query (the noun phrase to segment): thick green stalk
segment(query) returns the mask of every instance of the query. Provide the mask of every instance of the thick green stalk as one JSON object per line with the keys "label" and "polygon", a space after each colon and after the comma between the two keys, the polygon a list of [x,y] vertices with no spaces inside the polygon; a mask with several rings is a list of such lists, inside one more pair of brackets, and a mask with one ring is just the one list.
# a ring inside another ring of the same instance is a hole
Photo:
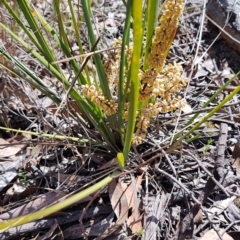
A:
{"label": "thick green stalk", "polygon": [[[103,94],[108,100],[112,99],[112,96],[110,91],[108,82],[106,76],[103,64],[99,53],[95,53],[93,57],[95,64],[97,72],[98,81],[100,82],[100,87]],[[81,0],[83,13],[84,13],[84,19],[85,19],[88,31],[88,36],[92,47],[94,46],[96,42],[96,38],[92,26],[93,24],[90,17],[91,13],[90,6],[87,2],[86,0]],[[118,128],[117,127],[117,122],[116,115],[106,116],[107,121],[109,122],[109,132],[111,132],[110,129]],[[111,138],[114,138],[113,134],[111,134]],[[98,88],[99,83],[95,86]],[[97,48],[94,49],[97,50]],[[115,140],[114,143],[116,142]]]}
{"label": "thick green stalk", "polygon": [[59,29],[59,32],[60,38],[63,42],[63,44],[68,50],[70,53],[70,48],[66,32],[64,28],[64,26],[62,18],[62,14],[60,8],[60,1],[58,0],[54,0],[53,3],[56,14],[58,24],[57,25]]}
{"label": "thick green stalk", "polygon": [[131,62],[130,83],[130,90],[129,99],[130,105],[129,109],[127,126],[125,139],[124,142],[124,146],[123,153],[125,162],[128,158],[128,154],[130,150],[132,139],[135,127],[138,106],[139,88],[139,77],[138,77],[140,65],[140,61],[142,42],[140,41],[142,38],[142,4],[140,4],[138,0],[127,0],[132,2],[133,27],[133,50]]}

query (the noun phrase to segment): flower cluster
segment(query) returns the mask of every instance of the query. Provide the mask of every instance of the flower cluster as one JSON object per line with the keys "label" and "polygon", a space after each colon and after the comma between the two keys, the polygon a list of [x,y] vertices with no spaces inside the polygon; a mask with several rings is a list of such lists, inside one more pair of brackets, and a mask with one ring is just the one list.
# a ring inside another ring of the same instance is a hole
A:
{"label": "flower cluster", "polygon": [[159,20],[160,24],[160,26],[155,29],[155,34],[152,43],[151,52],[148,57],[148,64],[150,68],[155,68],[159,72],[162,68],[164,65],[165,60],[173,40],[178,24],[178,20],[182,12],[184,2],[182,1],[184,0],[168,0],[165,4],[165,10],[163,14]]}
{"label": "flower cluster", "polygon": [[[164,3],[165,9],[163,15],[159,20],[160,26],[155,29],[155,34],[152,41],[151,51],[147,58],[148,69],[139,71],[140,86],[139,91],[139,97],[140,107],[137,112],[137,116],[135,130],[132,141],[132,144],[137,145],[143,141],[146,137],[148,127],[149,127],[151,118],[158,115],[160,113],[166,113],[181,108],[185,105],[185,100],[181,99],[178,94],[182,87],[186,85],[187,79],[181,77],[183,70],[180,64],[169,64],[165,65],[165,60],[173,40],[178,23],[178,19],[182,11],[183,4],[183,0],[169,0]],[[110,52],[106,59],[104,66],[106,75],[111,93],[113,98],[118,98],[118,86],[120,66],[121,52],[120,48],[122,43],[122,39],[118,39],[113,43],[112,47],[116,48],[115,50]],[[106,99],[106,98],[101,91],[97,91],[94,85],[84,85],[82,88],[82,92],[85,97],[90,100],[103,111],[106,115],[111,115],[117,112],[117,104],[115,101]],[[132,57],[132,47],[126,47],[125,54],[127,56],[125,74],[126,78],[124,87],[126,88],[127,77],[128,75],[127,69]],[[129,103],[127,100],[124,104],[124,114],[123,118],[127,123],[129,116]],[[126,95],[130,92],[126,89],[125,89],[126,94]]]}
{"label": "flower cluster", "polygon": [[158,75],[155,81],[154,80],[154,85],[152,95],[151,97],[160,97],[168,101],[172,98],[173,93],[176,93],[180,91],[182,87],[186,85],[187,81],[187,79],[182,77],[182,72],[183,70],[181,65],[180,64],[176,64],[172,65],[173,64],[167,64]]}
{"label": "flower cluster", "polygon": [[147,106],[141,110],[138,116],[136,127],[136,131],[133,138],[133,144],[137,145],[145,138],[148,126],[149,126],[151,117],[155,116],[160,113],[164,113],[176,110],[176,109],[181,108],[185,105],[185,100],[180,97],[175,95],[181,90],[181,88],[187,84],[187,79],[181,77],[183,69],[180,64],[169,64],[164,67],[158,75],[153,69],[145,71],[141,76],[141,85],[139,97],[141,102],[142,100],[155,99],[155,104],[147,104]]}
{"label": "flower cluster", "polygon": [[101,90],[97,91],[94,85],[83,85],[82,88],[82,92],[84,96],[90,100],[98,107],[107,115],[112,115],[116,113],[117,109],[117,103],[113,100],[108,100],[103,94]]}
{"label": "flower cluster", "polygon": [[159,113],[164,113],[175,110],[184,106],[186,102],[176,95],[187,82],[187,79],[181,78],[182,68],[180,64],[169,64],[165,66],[165,60],[173,40],[178,24],[178,20],[182,12],[184,2],[181,0],[167,0],[164,5],[165,9],[163,14],[159,20],[160,26],[155,29],[155,34],[152,41],[151,51],[148,56],[147,61],[149,68],[144,72],[140,73],[141,85],[139,93],[139,101],[148,101],[149,99],[153,99],[155,103],[153,104],[147,104],[147,106],[139,112],[136,127],[136,131],[133,138],[133,144],[139,144],[146,136],[147,129],[150,123],[151,116],[155,116]]}

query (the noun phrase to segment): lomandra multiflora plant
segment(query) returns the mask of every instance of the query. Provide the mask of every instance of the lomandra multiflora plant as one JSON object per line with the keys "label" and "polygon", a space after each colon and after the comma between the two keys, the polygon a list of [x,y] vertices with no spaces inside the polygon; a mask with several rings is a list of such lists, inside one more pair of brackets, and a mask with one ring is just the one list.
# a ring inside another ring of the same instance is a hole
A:
{"label": "lomandra multiflora plant", "polygon": [[[61,1],[53,0],[53,10],[55,10],[58,26],[58,32],[54,30],[49,22],[42,16],[38,12],[28,0],[17,1],[18,11],[14,11],[6,0],[1,1],[6,7],[18,26],[22,28],[29,39],[29,44],[20,38],[4,24],[0,22],[0,26],[14,38],[43,65],[49,70],[54,77],[62,83],[67,93],[60,98],[46,83],[3,48],[0,49],[4,57],[13,64],[14,68],[9,69],[9,65],[5,65],[6,68],[15,73],[18,77],[23,78],[49,98],[57,105],[65,106],[69,96],[74,100],[77,106],[73,109],[67,110],[86,127],[97,130],[102,137],[102,143],[97,139],[81,139],[84,143],[99,144],[113,154],[119,153],[123,160],[119,163],[121,168],[125,166],[131,146],[140,144],[146,138],[151,118],[159,114],[173,111],[184,106],[184,101],[177,95],[187,80],[181,77],[182,71],[181,65],[176,63],[164,64],[175,35],[184,4],[183,0],[167,0],[161,7],[158,0],[150,0],[144,5],[139,4],[140,1],[134,0],[127,1],[126,10],[126,16],[123,37],[114,41],[113,46],[116,50],[110,54],[103,61],[98,52],[92,55],[93,62],[96,69],[96,74],[91,75],[87,68],[83,66],[73,58],[67,31],[64,27],[63,16],[61,12]],[[90,46],[94,51],[98,51],[96,42],[98,37],[94,33],[94,21],[91,17],[91,5],[89,1],[81,0],[81,6],[82,12],[76,14],[72,1],[68,0],[68,6],[70,12],[68,17],[71,21],[81,53],[82,45],[79,31],[80,23],[79,15],[83,16],[87,27]],[[56,49],[60,50],[68,59],[70,67],[74,74],[77,85],[71,85],[68,79],[57,62]],[[82,58],[82,63],[86,60]],[[24,22],[21,20],[25,17]]]}
{"label": "lomandra multiflora plant", "polygon": [[[97,37],[94,33],[94,21],[91,17],[91,1],[82,0],[75,10],[72,0],[64,1],[52,0],[56,26],[54,29],[49,22],[37,11],[29,0],[23,0],[15,1],[18,5],[15,11],[7,0],[1,1],[15,21],[18,29],[22,29],[25,33],[23,41],[9,26],[0,21],[0,27],[40,63],[45,67],[52,76],[62,84],[66,91],[63,96],[59,96],[49,85],[17,58],[6,50],[4,46],[0,46],[0,53],[10,64],[0,63],[10,72],[47,96],[58,106],[68,106],[67,116],[72,116],[86,128],[99,134],[90,134],[88,138],[67,137],[67,139],[95,147],[100,146],[118,158],[120,170],[125,167],[131,146],[140,144],[146,138],[151,118],[159,114],[173,111],[184,106],[184,100],[177,96],[182,87],[186,85],[186,79],[181,77],[182,67],[178,63],[164,64],[176,32],[183,7],[183,0],[166,0],[162,6],[155,0],[142,1],[138,0],[127,0],[126,5],[126,16],[122,38],[116,40],[112,47],[120,47],[115,49],[114,56],[111,54],[103,61],[98,51],[97,44]],[[5,222],[0,223],[0,230],[19,225],[38,219],[67,207],[101,188],[110,182],[119,172],[115,171],[112,175],[106,177],[80,193],[76,194],[61,202],[37,212]],[[69,40],[69,21],[71,21],[72,30],[79,47],[79,53],[84,55],[79,30],[84,22],[88,32],[89,48],[95,51],[92,55],[92,60],[96,69],[95,75],[87,70],[86,63],[89,58],[82,57],[79,63],[73,55]],[[69,67],[74,77],[71,82],[59,65],[57,57],[59,51],[68,59]],[[67,3],[69,11],[67,17],[61,11],[61,5]],[[40,133],[39,136],[64,139],[63,136]],[[69,96],[74,104],[74,109],[69,102]],[[64,19],[68,19],[68,28],[64,23]],[[39,133],[27,132],[33,135],[38,135]],[[10,129],[10,130],[19,132],[19,130]]]}

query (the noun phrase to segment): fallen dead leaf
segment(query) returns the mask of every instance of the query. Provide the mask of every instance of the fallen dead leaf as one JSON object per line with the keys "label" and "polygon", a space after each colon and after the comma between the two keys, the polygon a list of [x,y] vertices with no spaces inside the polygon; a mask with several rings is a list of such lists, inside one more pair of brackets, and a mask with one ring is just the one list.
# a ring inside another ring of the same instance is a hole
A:
{"label": "fallen dead leaf", "polygon": [[112,226],[108,225],[110,226],[100,235],[96,238],[96,240],[100,240],[104,239],[108,236],[113,233],[127,220],[129,211],[128,200],[122,187],[120,183],[118,183],[116,179],[114,179],[109,186],[109,195],[112,207],[116,216],[117,216],[117,220],[115,224],[112,224]]}
{"label": "fallen dead leaf", "polygon": [[116,182],[116,180],[114,181],[112,181],[109,187],[109,192],[111,204],[115,213],[117,217],[117,224],[120,225],[124,223],[127,219],[129,209],[128,205],[128,201],[123,189],[122,190],[121,184]]}
{"label": "fallen dead leaf", "polygon": [[67,185],[70,185],[76,182],[81,180],[82,179],[78,176],[74,174],[70,174],[56,173],[51,173],[51,176],[56,178],[61,184],[63,183]]}
{"label": "fallen dead leaf", "polygon": [[[142,216],[139,209],[140,201],[140,200],[137,196],[137,192],[139,189],[140,185],[142,181],[142,179],[143,173],[142,175],[138,177],[136,183],[134,178],[133,182],[134,198],[131,199],[135,201],[133,203],[133,201],[131,202],[132,210],[132,215],[128,218],[127,223],[133,234],[135,234],[139,232],[143,229],[142,220]],[[135,189],[134,187],[135,185]]]}
{"label": "fallen dead leaf", "polygon": [[12,197],[17,195],[25,191],[26,189],[26,187],[18,181],[19,182],[15,182],[7,191],[4,196],[3,201],[5,203],[9,201]]}
{"label": "fallen dead leaf", "polygon": [[138,179],[136,179],[131,175],[132,182],[131,183],[128,187],[127,183],[121,182],[122,189],[124,190],[124,195],[126,196],[128,203],[128,208],[132,210],[132,214],[128,217],[127,222],[127,224],[132,231],[133,234],[138,233],[143,228],[142,223],[142,217],[139,210],[140,201],[138,197],[137,199],[137,192],[141,184],[142,180],[143,174],[140,176],[136,178]]}
{"label": "fallen dead leaf", "polygon": [[17,172],[13,170],[14,171],[9,170],[11,171],[7,171],[0,175],[0,191],[5,187],[17,176]]}
{"label": "fallen dead leaf", "polygon": [[236,173],[237,177],[238,176],[240,175],[240,157],[237,157],[234,161],[232,165],[233,169],[235,169]]}
{"label": "fallen dead leaf", "polygon": [[1,138],[0,139],[0,156],[4,158],[16,155],[19,152],[27,145],[25,144],[16,144],[12,142],[12,146],[10,142],[5,140]]}

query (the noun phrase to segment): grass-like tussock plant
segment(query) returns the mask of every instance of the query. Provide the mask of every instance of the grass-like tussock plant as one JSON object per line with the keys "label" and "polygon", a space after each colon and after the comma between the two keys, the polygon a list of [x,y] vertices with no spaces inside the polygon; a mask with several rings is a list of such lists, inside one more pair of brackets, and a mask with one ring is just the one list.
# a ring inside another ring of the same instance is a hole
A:
{"label": "grass-like tussock plant", "polygon": [[[79,47],[79,54],[83,56],[80,63],[72,53],[69,41],[68,29],[64,22],[60,1],[54,0],[53,4],[58,28],[53,28],[49,22],[40,14],[28,0],[17,1],[17,10],[10,5],[9,1],[3,0],[2,3],[15,21],[17,28],[24,32],[24,36],[28,41],[23,40],[5,23],[0,21],[0,28],[26,50],[31,54],[33,58],[46,68],[53,78],[57,80],[65,89],[65,96],[60,96],[32,70],[21,62],[14,54],[10,54],[4,47],[0,47],[0,53],[8,64],[0,63],[4,68],[16,77],[23,79],[31,86],[50,98],[57,106],[64,106],[70,97],[75,104],[75,108],[68,108],[68,114],[84,126],[93,128],[102,138],[79,138],[71,137],[73,141],[91,146],[99,144],[118,159],[118,169],[108,176],[97,182],[92,186],[72,196],[65,200],[43,210],[21,217],[0,223],[1,230],[20,225],[46,216],[69,206],[107,185],[114,178],[125,168],[131,147],[140,144],[147,136],[151,118],[163,113],[171,112],[184,106],[186,100],[179,98],[179,92],[187,83],[187,79],[182,77],[183,70],[181,65],[177,63],[166,64],[166,59],[177,29],[184,4],[184,0],[168,0],[161,6],[158,0],[143,1],[141,5],[139,0],[129,0],[125,3],[126,11],[126,17],[122,39],[116,39],[111,46],[114,51],[114,56],[109,52],[103,60],[97,47],[98,39],[94,31],[94,24],[91,18],[91,1],[82,0],[76,11],[71,0],[68,0],[69,15],[68,19],[71,23],[76,41]],[[83,49],[83,42],[80,37],[79,29],[82,27],[79,21],[85,21],[88,34],[87,37],[93,53],[87,56]],[[69,63],[69,67],[74,77],[71,82],[60,66],[57,55],[60,51]],[[92,61],[95,71],[90,71],[87,65],[88,61]],[[31,134],[49,137],[50,134],[38,133]],[[62,138],[58,135],[52,135],[52,138]],[[161,9],[161,17],[158,16]],[[11,131],[20,131],[11,129]]]}

